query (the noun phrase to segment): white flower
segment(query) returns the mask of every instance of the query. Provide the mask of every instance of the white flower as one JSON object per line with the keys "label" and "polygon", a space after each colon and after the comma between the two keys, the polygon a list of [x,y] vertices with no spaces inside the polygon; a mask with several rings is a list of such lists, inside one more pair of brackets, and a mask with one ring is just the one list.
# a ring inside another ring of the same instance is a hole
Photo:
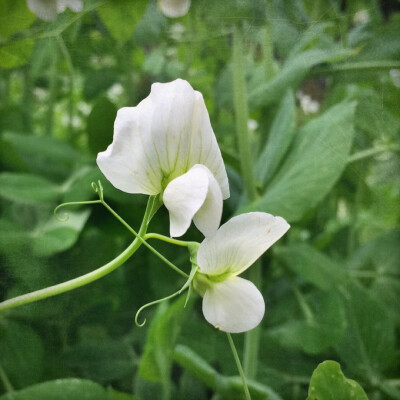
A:
{"label": "white flower", "polygon": [[214,234],[219,225],[222,212],[222,200],[229,197],[229,187],[225,168],[202,95],[193,89],[188,82],[179,79],[169,83],[156,83],[152,85],[151,94],[136,107],[119,109],[115,120],[113,143],[103,152],[98,154],[97,164],[108,180],[117,188],[125,192],[153,195],[161,194],[164,203],[170,214],[170,233],[172,237],[183,235],[190,225],[192,219],[201,232],[206,236]]}
{"label": "white flower", "polygon": [[260,212],[254,212],[236,216],[220,227],[214,236],[206,239],[198,246],[197,261],[200,271],[196,274],[194,284],[195,288],[203,297],[202,309],[206,320],[215,327],[225,332],[238,333],[250,330],[257,326],[263,318],[265,307],[263,296],[253,283],[237,276],[248,268],[289,229],[289,225],[283,218]]}
{"label": "white flower", "polygon": [[82,0],[26,0],[29,9],[34,13],[41,19],[47,21],[51,21],[55,20],[58,14],[64,12],[67,7],[76,12],[81,12],[83,5]]}
{"label": "white flower", "polygon": [[191,1],[189,0],[159,0],[158,3],[159,7],[161,10],[167,17],[174,18],[180,17],[185,15],[188,11],[189,10]]}

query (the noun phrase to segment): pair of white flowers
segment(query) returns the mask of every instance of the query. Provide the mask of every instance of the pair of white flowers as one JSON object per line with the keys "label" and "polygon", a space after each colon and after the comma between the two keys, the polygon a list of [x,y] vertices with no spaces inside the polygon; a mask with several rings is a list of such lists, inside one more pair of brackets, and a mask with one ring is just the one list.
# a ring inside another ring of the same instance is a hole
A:
{"label": "pair of white flowers", "polygon": [[188,82],[179,79],[169,83],[154,83],[150,95],[136,107],[119,109],[115,122],[113,143],[103,152],[98,154],[97,164],[108,180],[117,188],[125,192],[161,196],[170,216],[170,233],[172,237],[184,235],[192,220],[205,237],[198,250],[197,257],[198,272],[193,285],[203,297],[203,313],[207,321],[220,330],[235,333],[250,330],[259,324],[264,314],[265,304],[262,295],[253,283],[237,276],[248,268],[274,243],[290,228],[283,218],[260,212],[249,213],[236,216],[220,227],[223,199],[229,198],[229,189],[226,171],[202,95],[193,89]]}

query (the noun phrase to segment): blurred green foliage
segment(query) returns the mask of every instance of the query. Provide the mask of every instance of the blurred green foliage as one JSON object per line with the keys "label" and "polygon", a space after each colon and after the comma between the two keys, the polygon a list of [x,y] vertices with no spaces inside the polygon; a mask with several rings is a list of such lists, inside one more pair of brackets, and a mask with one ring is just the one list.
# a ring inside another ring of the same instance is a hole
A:
{"label": "blurred green foliage", "polygon": [[[277,0],[193,1],[187,16],[169,20],[159,11],[156,0],[86,0],[82,12],[65,11],[52,22],[41,21],[27,7],[25,0],[0,0],[0,301],[82,275],[110,261],[132,242],[133,237],[99,205],[74,209],[66,223],[57,222],[52,213],[59,202],[95,199],[90,183],[101,178],[107,200],[129,224],[139,227],[147,199],[116,191],[95,166],[95,155],[110,143],[117,108],[135,105],[149,94],[151,83],[183,78],[203,93],[229,175],[232,196],[224,204],[224,221],[237,212],[256,210],[281,215],[293,225],[289,233],[262,258],[263,292],[268,309],[262,324],[258,377],[249,383],[253,399],[347,399],[354,393],[353,399],[400,399],[399,327],[400,271],[399,185],[400,177],[400,3],[395,1]],[[67,399],[125,400],[130,399],[241,399],[241,384],[225,337],[204,321],[198,299],[183,307],[184,298],[145,312],[148,323],[142,330],[133,324],[136,311],[142,304],[175,292],[184,282],[143,247],[121,268],[89,286],[1,314],[0,320],[0,400]],[[236,143],[232,75],[232,35],[234,23],[241,29],[246,43],[245,70],[250,119],[249,127],[258,193],[257,201],[247,204]],[[154,246],[186,272],[191,271],[187,252],[157,241]],[[168,214],[161,208],[149,229],[166,235],[168,231]],[[203,240],[193,227],[186,235],[191,240]],[[234,336],[241,349],[242,336]]]}

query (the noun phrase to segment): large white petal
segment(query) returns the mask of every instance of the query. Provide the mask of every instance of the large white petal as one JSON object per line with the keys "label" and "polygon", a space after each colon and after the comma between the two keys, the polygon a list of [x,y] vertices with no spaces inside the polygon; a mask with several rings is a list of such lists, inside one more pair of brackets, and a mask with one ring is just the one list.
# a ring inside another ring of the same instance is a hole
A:
{"label": "large white petal", "polygon": [[57,15],[58,5],[57,0],[27,0],[27,5],[30,10],[34,13],[41,19],[47,21],[52,21],[56,19]]}
{"label": "large white petal", "polygon": [[184,16],[188,11],[190,7],[190,0],[159,0],[159,6],[161,10],[167,17],[174,18]]}
{"label": "large white petal", "polygon": [[251,265],[290,228],[289,224],[282,217],[275,217],[269,214],[260,212],[253,212],[244,214],[234,217],[219,228],[217,232],[213,237],[205,239],[201,244],[198,251],[197,260],[199,266],[202,273],[213,275],[218,275],[226,273],[238,274],[242,272]]}
{"label": "large white petal", "polygon": [[207,321],[215,327],[225,332],[236,333],[244,332],[255,328],[261,321],[264,315],[265,309],[265,305],[263,297],[260,292],[252,282],[238,277],[234,277],[215,284],[207,290],[204,296],[202,305],[203,313]]}
{"label": "large white petal", "polygon": [[208,188],[207,195],[204,202],[193,218],[193,221],[198,229],[202,232],[205,237],[214,235],[219,227],[222,215],[223,203],[221,188],[215,178],[205,166],[198,165],[192,168],[202,168],[206,171],[208,178]]}
{"label": "large white petal", "polygon": [[105,152],[99,153],[97,161],[100,168],[109,181],[119,189],[131,193],[157,194],[163,190],[163,184],[183,174],[196,164],[203,164],[210,170],[220,185],[224,199],[230,196],[226,172],[222,158],[209,118],[202,95],[193,89],[188,82],[179,79],[169,83],[153,83],[150,95],[135,107],[122,109],[118,112],[114,127],[114,141]]}
{"label": "large white petal", "polygon": [[195,166],[186,173],[175,179],[168,184],[163,195],[163,202],[169,212],[170,220],[170,233],[171,237],[177,237],[182,235],[187,231],[194,216],[206,200],[209,183],[209,178],[206,170],[200,166]]}

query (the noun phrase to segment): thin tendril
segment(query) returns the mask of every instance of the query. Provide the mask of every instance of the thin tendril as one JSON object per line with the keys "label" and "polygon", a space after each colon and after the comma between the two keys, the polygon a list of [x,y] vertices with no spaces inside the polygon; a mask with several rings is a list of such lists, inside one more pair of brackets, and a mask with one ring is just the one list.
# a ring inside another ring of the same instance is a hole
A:
{"label": "thin tendril", "polygon": [[61,222],[67,222],[69,219],[69,214],[66,212],[63,213],[64,217],[62,218],[58,215],[58,211],[62,208],[67,206],[84,205],[97,204],[102,203],[101,200],[94,200],[92,201],[68,202],[64,203],[63,203],[59,205],[55,208],[54,213],[56,219]]}
{"label": "thin tendril", "polygon": [[[150,306],[158,304],[168,300],[176,296],[181,294],[182,292],[188,288],[190,293],[191,285],[191,284],[194,278],[197,271],[198,271],[198,267],[197,266],[193,266],[190,274],[187,280],[180,290],[168,296],[143,305],[137,312],[135,316],[135,323],[138,327],[142,327],[146,324],[146,319],[141,323],[138,322],[138,318],[140,313],[146,308],[150,307]],[[184,308],[185,308],[189,298],[189,294],[188,295],[185,302]]]}

